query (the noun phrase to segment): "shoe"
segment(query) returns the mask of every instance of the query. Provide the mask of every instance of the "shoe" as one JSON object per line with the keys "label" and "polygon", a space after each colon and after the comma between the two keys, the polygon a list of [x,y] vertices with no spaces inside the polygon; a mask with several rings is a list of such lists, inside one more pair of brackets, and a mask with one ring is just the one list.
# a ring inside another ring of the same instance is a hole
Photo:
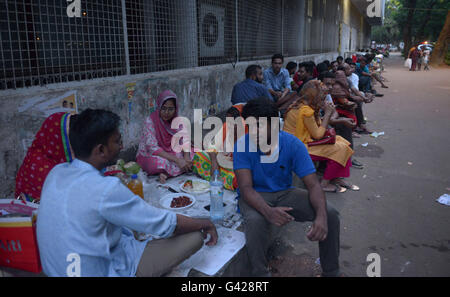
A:
{"label": "shoe", "polygon": [[357,169],[362,169],[364,168],[363,164],[362,164],[356,160],[354,158],[352,161],[352,167],[356,168]]}
{"label": "shoe", "polygon": [[378,93],[374,95],[377,97],[383,97],[384,95],[385,94],[380,94]]}

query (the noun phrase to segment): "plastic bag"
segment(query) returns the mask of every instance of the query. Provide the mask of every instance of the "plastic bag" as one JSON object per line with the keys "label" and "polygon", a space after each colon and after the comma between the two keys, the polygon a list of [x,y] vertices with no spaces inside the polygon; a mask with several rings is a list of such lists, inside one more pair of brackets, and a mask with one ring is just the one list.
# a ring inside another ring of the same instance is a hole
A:
{"label": "plastic bag", "polygon": [[409,58],[405,60],[404,66],[408,68],[409,69],[411,69],[412,64],[412,60]]}

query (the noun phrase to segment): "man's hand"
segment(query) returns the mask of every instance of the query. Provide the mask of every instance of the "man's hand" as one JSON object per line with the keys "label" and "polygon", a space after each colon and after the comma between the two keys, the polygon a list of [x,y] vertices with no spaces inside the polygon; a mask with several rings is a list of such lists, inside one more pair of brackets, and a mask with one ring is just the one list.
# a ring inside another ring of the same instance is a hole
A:
{"label": "man's hand", "polygon": [[333,103],[331,102],[325,102],[323,110],[324,108],[325,113],[331,114],[335,111],[335,107]]}
{"label": "man's hand", "polygon": [[288,214],[287,211],[289,211],[293,209],[289,207],[270,207],[266,213],[264,214],[267,220],[271,223],[279,227],[280,227],[294,220],[294,217]]}
{"label": "man's hand", "polygon": [[218,235],[215,225],[211,222],[209,220],[209,224],[207,224],[207,226],[201,230],[203,235],[203,238],[206,239],[208,233],[210,236],[210,238],[206,245],[211,246],[217,245]]}
{"label": "man's hand", "polygon": [[366,97],[364,102],[367,103],[371,103],[373,101],[374,97],[374,95],[372,94],[366,94]]}
{"label": "man's hand", "polygon": [[356,127],[356,122],[352,119],[348,118],[344,118],[341,120],[342,124],[343,124],[347,127],[352,129]]}
{"label": "man's hand", "polygon": [[326,216],[324,217],[317,217],[315,221],[314,220],[313,225],[311,229],[307,234],[307,238],[311,241],[323,241],[326,239],[328,231],[327,224],[327,220]]}

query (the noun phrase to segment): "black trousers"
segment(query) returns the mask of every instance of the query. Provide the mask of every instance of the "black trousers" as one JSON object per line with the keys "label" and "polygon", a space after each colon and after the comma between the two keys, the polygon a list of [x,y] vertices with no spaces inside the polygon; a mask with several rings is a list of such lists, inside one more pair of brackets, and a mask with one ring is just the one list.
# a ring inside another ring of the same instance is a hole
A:
{"label": "black trousers", "polygon": [[343,124],[336,124],[338,125],[334,125],[335,130],[337,135],[341,136],[349,142],[350,142],[350,146],[353,150],[353,143],[352,130],[353,129],[348,127]]}

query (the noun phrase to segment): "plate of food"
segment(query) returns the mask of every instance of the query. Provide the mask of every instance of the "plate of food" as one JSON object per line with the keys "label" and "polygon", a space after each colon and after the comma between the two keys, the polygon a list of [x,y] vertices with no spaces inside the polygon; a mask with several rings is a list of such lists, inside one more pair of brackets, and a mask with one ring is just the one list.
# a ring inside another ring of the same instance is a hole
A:
{"label": "plate of food", "polygon": [[174,194],[170,194],[163,196],[160,200],[160,205],[165,208],[167,209],[174,210],[182,210],[190,207],[195,204],[196,200],[192,195],[181,193],[172,193]]}
{"label": "plate of food", "polygon": [[208,192],[210,189],[209,183],[207,181],[195,179],[188,179],[180,185],[180,189],[184,192],[192,194],[202,194]]}

